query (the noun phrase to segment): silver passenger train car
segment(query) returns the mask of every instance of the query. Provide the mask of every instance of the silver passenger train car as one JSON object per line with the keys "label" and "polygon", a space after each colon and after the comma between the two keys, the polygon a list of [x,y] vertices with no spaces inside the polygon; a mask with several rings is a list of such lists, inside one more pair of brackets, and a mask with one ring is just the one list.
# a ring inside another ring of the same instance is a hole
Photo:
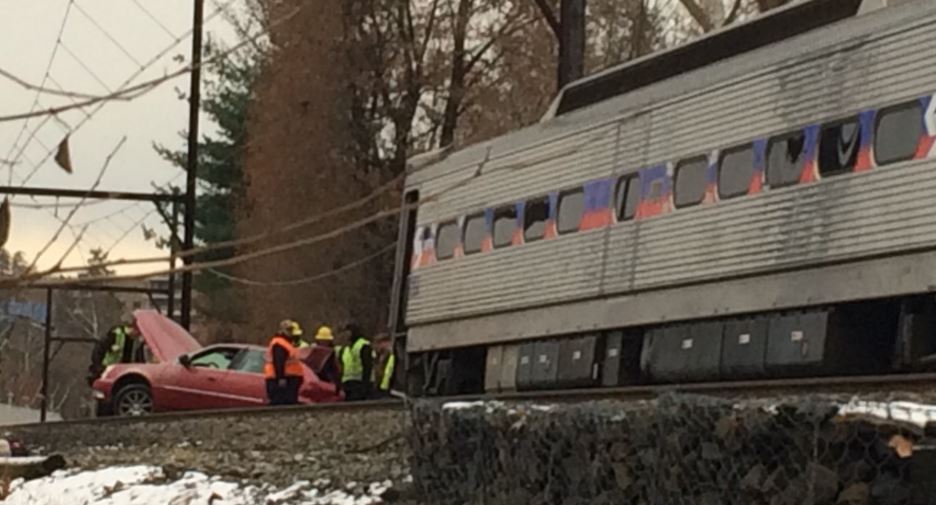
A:
{"label": "silver passenger train car", "polygon": [[815,0],[799,3],[677,48],[613,68],[566,86],[540,124],[464,149],[413,158],[408,169],[391,315],[398,351],[406,354],[406,383],[410,394],[438,394],[811,375],[880,373],[924,368],[936,355],[936,104],[936,0]]}

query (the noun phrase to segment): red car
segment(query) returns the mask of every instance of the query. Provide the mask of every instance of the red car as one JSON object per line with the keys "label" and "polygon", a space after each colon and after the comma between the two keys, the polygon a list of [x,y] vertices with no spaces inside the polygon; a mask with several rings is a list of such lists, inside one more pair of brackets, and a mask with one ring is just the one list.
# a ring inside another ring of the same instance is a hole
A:
{"label": "red car", "polygon": [[[134,324],[145,340],[147,363],[123,363],[109,366],[93,384],[94,395],[99,404],[98,412],[121,416],[146,414],[156,412],[259,406],[267,404],[265,381],[263,374],[265,347],[242,344],[219,344],[203,347],[186,331],[173,321],[153,310],[139,310],[134,313]],[[321,370],[321,365],[328,356],[332,351],[324,349],[311,349],[301,353],[300,357],[306,366],[304,380],[300,392],[300,403],[335,402],[342,398],[336,386],[319,378],[314,370]]]}

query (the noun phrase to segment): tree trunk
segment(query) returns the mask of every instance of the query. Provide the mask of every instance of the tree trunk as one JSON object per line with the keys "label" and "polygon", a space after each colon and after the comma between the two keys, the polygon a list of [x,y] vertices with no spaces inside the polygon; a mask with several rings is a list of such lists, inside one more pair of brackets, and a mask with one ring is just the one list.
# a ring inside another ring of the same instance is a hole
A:
{"label": "tree trunk", "polygon": [[473,5],[473,0],[459,0],[458,8],[453,21],[453,47],[449,91],[443,115],[442,127],[439,144],[443,147],[451,144],[454,140],[459,114],[466,90],[466,61],[467,57],[466,50],[466,42],[467,30]]}

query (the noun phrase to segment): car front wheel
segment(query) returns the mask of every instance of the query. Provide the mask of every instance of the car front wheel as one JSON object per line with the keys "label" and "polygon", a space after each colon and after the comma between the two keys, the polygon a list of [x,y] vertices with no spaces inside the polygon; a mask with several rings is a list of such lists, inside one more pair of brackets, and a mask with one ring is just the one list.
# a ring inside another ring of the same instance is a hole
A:
{"label": "car front wheel", "polygon": [[144,384],[131,384],[124,387],[115,395],[114,404],[114,413],[118,416],[140,416],[152,413],[153,409],[153,400],[150,388]]}

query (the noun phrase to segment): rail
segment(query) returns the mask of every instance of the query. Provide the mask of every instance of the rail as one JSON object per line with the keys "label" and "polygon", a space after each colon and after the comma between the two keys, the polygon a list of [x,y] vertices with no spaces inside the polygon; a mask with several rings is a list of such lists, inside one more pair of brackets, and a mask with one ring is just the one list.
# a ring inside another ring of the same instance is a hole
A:
{"label": "rail", "polygon": [[[667,393],[690,393],[722,396],[818,393],[822,394],[902,392],[914,393],[931,392],[936,399],[936,373],[823,377],[673,384],[626,386],[619,387],[563,390],[548,390],[464,395],[427,398],[439,402],[505,401],[530,402],[536,401],[557,403],[608,400],[630,400],[649,399]],[[345,402],[273,407],[269,406],[212,410],[160,413],[138,417],[114,417],[68,420],[43,423],[31,423],[3,426],[5,431],[46,427],[62,427],[72,425],[104,425],[138,423],[154,423],[215,417],[273,416],[304,412],[308,413],[381,409],[404,409],[407,402],[397,399],[356,402]]]}

